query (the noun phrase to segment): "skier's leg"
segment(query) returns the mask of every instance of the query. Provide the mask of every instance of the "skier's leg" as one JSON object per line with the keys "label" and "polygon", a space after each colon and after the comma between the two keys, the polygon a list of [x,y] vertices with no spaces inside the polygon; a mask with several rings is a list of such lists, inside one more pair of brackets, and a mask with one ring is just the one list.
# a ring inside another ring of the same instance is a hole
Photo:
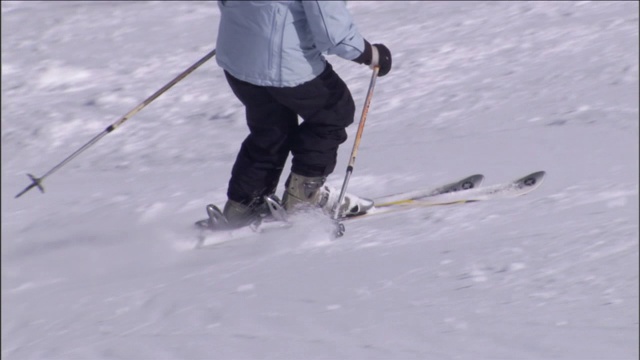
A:
{"label": "skier's leg", "polygon": [[232,169],[232,174],[229,184],[227,194],[229,200],[225,206],[224,213],[230,223],[237,219],[236,226],[245,225],[254,211],[254,207],[261,207],[263,196],[273,194],[275,191],[290,149],[291,142],[298,125],[297,114],[293,111],[277,102],[265,88],[241,81],[226,73],[228,81],[234,93],[246,108],[246,118],[250,133],[243,142]]}
{"label": "skier's leg", "polygon": [[301,116],[304,121],[299,125],[291,144],[292,158],[292,172],[309,177],[320,177],[330,175],[335,168],[338,148],[347,138],[346,127],[354,121],[355,105],[350,92],[346,85],[328,63],[326,70],[313,80],[292,88],[267,88],[277,101],[283,104]]}
{"label": "skier's leg", "polygon": [[[339,192],[324,185],[326,177],[334,171],[336,164],[338,147],[347,139],[346,127],[354,121],[355,105],[349,89],[339,76],[334,71],[328,63],[325,71],[316,78],[295,88],[270,90],[276,99],[298,113],[304,120],[297,130],[292,140],[291,149],[293,156],[291,174],[287,180],[283,203],[288,211],[300,205],[308,204],[324,207],[328,211],[338,199]],[[373,202],[349,194],[343,206],[347,209],[353,209],[354,213],[364,212],[373,206]]]}

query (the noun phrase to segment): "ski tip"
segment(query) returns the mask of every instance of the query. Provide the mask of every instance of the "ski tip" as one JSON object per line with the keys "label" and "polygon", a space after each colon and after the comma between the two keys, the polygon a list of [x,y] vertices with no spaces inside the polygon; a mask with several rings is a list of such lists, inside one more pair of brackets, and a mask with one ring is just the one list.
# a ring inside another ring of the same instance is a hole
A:
{"label": "ski tip", "polygon": [[543,171],[537,171],[519,179],[514,182],[521,184],[522,184],[529,187],[534,186],[539,186],[542,182],[547,172]]}
{"label": "ski tip", "polygon": [[471,175],[463,179],[462,181],[479,180],[483,180],[485,176],[482,174],[473,174],[475,175]]}
{"label": "ski tip", "polygon": [[476,174],[467,178],[468,180],[472,182],[478,186],[484,181],[485,177],[483,174]]}
{"label": "ski tip", "polygon": [[546,174],[546,172],[544,171],[539,171],[532,173],[526,177],[540,178],[544,177]]}
{"label": "ski tip", "polygon": [[485,178],[486,177],[482,174],[475,174],[461,180],[458,182],[459,186],[462,190],[466,190],[479,187],[481,186]]}

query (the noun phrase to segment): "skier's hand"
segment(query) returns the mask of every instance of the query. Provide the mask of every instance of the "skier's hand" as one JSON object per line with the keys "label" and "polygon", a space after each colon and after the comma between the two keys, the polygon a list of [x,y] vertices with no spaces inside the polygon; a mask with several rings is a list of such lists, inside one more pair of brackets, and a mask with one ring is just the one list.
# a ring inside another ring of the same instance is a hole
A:
{"label": "skier's hand", "polygon": [[378,76],[383,76],[387,74],[391,69],[392,65],[392,59],[390,51],[385,45],[381,44],[376,44],[372,45],[365,40],[365,48],[363,52],[360,56],[353,60],[358,63],[367,65],[371,68],[378,66],[379,68]]}
{"label": "skier's hand", "polygon": [[385,45],[381,44],[373,44],[372,47],[372,59],[370,64],[365,63],[366,65],[370,65],[372,69],[378,65],[379,68],[378,76],[383,76],[387,74],[391,70],[392,64],[392,57],[389,49]]}

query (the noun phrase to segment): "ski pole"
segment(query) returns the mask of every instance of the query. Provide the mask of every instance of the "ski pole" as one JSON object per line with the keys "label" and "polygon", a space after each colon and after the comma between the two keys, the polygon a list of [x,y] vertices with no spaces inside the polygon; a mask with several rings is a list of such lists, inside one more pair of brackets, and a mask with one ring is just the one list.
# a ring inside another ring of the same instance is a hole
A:
{"label": "ski pole", "polygon": [[334,210],[333,219],[336,226],[334,237],[339,237],[343,235],[345,230],[344,225],[339,222],[340,216],[340,211],[342,203],[346,194],[346,190],[352,173],[353,171],[357,153],[362,136],[366,119],[372,98],[376,80],[380,68],[376,65],[373,70],[368,91],[363,108],[361,116],[349,162],[346,171],[345,179],[344,179],[339,198]]}
{"label": "ski pole", "polygon": [[114,130],[149,104],[170,88],[183,79],[200,66],[216,54],[216,49],[214,49],[188,68],[141,103],[108,127],[84,145],[39,178],[27,173],[27,176],[31,179],[32,183],[14,197],[17,198],[33,188],[36,187],[44,194],[44,189],[42,185],[42,181],[79,155],[106,135]]}

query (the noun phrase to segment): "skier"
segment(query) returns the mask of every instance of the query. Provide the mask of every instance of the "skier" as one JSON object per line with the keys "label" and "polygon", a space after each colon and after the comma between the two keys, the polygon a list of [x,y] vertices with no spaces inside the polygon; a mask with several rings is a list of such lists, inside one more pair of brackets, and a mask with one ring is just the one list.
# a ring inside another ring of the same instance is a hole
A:
{"label": "skier", "polygon": [[[378,76],[384,76],[390,71],[392,61],[389,49],[380,43],[372,45],[358,32],[344,1],[218,1],[221,14],[217,43],[217,63],[221,67],[233,92],[245,107],[247,122],[250,132],[242,144],[232,169],[223,214],[230,227],[247,226],[267,211],[264,196],[274,194],[288,155],[292,154],[291,172],[286,181],[282,204],[287,212],[307,207],[318,207],[330,212],[338,200],[340,190],[324,185],[326,177],[333,172],[336,165],[338,146],[347,140],[345,128],[353,122],[355,106],[350,90],[325,59],[322,53],[333,54],[360,64],[379,67]],[[373,202],[347,193],[341,209],[353,214],[365,212],[373,206]],[[298,115],[304,120],[299,124]]]}

